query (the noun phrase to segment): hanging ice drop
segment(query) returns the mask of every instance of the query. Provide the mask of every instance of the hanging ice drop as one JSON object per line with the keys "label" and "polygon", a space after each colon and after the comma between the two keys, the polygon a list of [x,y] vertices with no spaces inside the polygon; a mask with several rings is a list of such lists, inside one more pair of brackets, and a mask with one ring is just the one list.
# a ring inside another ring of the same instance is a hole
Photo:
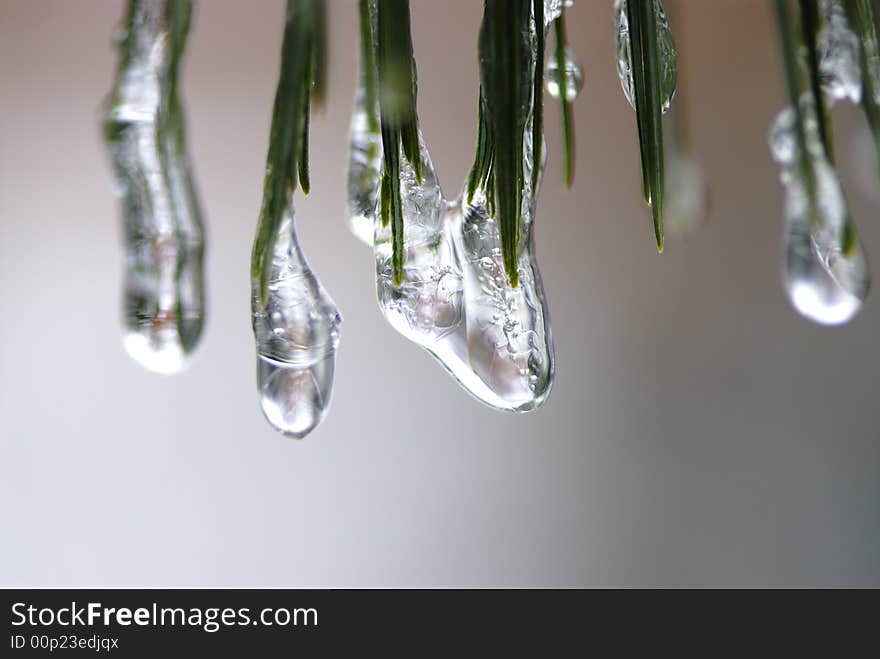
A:
{"label": "hanging ice drop", "polygon": [[[658,40],[660,63],[660,75],[661,95],[663,103],[662,108],[664,112],[670,107],[675,91],[677,66],[674,42],[671,30],[660,0],[654,0],[654,4],[657,21],[656,29]],[[616,37],[616,54],[618,74],[623,91],[630,105],[635,107],[629,23],[627,13],[627,0],[615,0],[614,11],[614,30]]]}
{"label": "hanging ice drop", "polygon": [[819,135],[811,98],[805,95],[801,102],[807,157],[803,160],[796,135],[796,114],[792,108],[785,109],[777,117],[771,130],[770,143],[774,157],[782,168],[781,179],[785,189],[785,255],[784,282],[790,301],[800,314],[819,324],[836,325],[848,322],[860,309],[869,289],[869,274],[866,256],[849,213],[836,172],[825,156]]}
{"label": "hanging ice drop", "polygon": [[125,315],[126,335],[123,343],[129,355],[146,369],[167,375],[183,369],[201,334],[204,314],[203,264],[203,228],[185,144],[183,112],[173,82],[185,42],[191,4],[185,0],[155,1],[150,2],[132,1],[121,47],[124,59],[103,125],[122,203],[126,252]]}
{"label": "hanging ice drop", "polygon": [[582,89],[584,81],[582,68],[573,52],[567,45],[565,51],[565,70],[560,70],[556,57],[552,56],[547,58],[545,78],[545,86],[548,93],[555,99],[561,98],[563,88],[565,99],[570,102],[574,101]]}
{"label": "hanging ice drop", "polygon": [[294,223],[294,211],[292,201],[281,222],[272,247],[269,281],[265,304],[260,300],[260,282],[257,277],[252,283],[253,328],[256,341],[258,386],[264,415],[273,426],[284,434],[298,438],[304,437],[324,419],[330,403],[341,319],[338,309],[311,270],[298,243]]}
{"label": "hanging ice drop", "polygon": [[350,123],[348,185],[348,208],[347,215],[350,229],[357,238],[368,245],[372,245],[378,205],[379,187],[382,164],[382,149],[380,133],[370,126],[371,120],[365,105],[366,100],[363,87],[359,86],[355,100],[355,106]]}

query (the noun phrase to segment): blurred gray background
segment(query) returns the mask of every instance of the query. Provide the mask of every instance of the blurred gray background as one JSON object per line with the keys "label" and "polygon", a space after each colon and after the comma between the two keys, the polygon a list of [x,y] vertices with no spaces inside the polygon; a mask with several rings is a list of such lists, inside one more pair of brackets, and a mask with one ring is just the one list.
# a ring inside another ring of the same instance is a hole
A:
{"label": "blurred gray background", "polygon": [[[356,11],[354,0],[330,0],[330,103],[312,123],[312,195],[298,203],[299,232],[309,259],[345,315],[334,398],[328,419],[304,442],[286,440],[269,429],[258,408],[249,312],[249,267],[279,58],[283,1],[204,0],[198,8],[183,79],[192,151],[208,228],[209,324],[194,364],[172,379],[141,371],[121,348],[120,302],[123,255],[109,165],[98,135],[100,107],[117,66],[110,40],[125,9],[120,1],[1,0],[0,8],[0,436],[0,585],[81,586],[247,585],[262,586],[533,586],[880,585],[880,418],[878,365],[880,306],[876,292],[854,324],[837,330],[814,327],[791,311],[780,285],[781,188],[766,146],[767,126],[783,102],[772,19],[764,0],[685,1],[676,26],[696,149],[712,187],[713,215],[703,228],[656,255],[647,210],[641,201],[635,119],[621,92],[614,69],[611,1],[580,0],[568,14],[570,39],[586,70],[586,89],[577,102],[578,171],[572,191],[561,188],[558,106],[547,99],[548,172],[539,205],[537,240],[556,341],[559,376],[546,407],[525,417],[496,413],[470,400],[431,359],[387,326],[375,305],[371,255],[344,226],[346,138],[355,75]],[[473,158],[477,85],[476,40],[482,2],[412,0],[421,126],[447,195],[459,189]],[[880,255],[878,208],[858,185],[846,144],[856,112],[838,122],[838,148],[852,207],[870,254]]]}

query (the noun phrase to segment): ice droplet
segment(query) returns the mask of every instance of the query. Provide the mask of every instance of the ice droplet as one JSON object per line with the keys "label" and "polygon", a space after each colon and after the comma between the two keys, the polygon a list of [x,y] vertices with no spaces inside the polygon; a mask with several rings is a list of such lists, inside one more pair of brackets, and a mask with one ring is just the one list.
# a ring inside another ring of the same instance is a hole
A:
{"label": "ice droplet", "polygon": [[336,306],[311,270],[298,243],[294,223],[294,209],[292,201],[281,222],[273,244],[266,304],[261,301],[259,280],[252,281],[252,314],[257,353],[257,374],[262,408],[267,420],[278,430],[287,435],[298,438],[304,437],[322,421],[330,404],[341,317]]}
{"label": "ice droplet", "polygon": [[124,346],[129,355],[146,369],[167,375],[183,370],[201,335],[204,315],[203,253],[203,226],[185,143],[183,110],[177,102],[170,102],[170,35],[165,2],[137,3],[129,28],[127,57],[123,64],[103,122],[103,130],[113,166],[117,192],[121,199],[126,255],[124,318],[126,331]]}
{"label": "ice droplet", "polygon": [[[532,231],[537,195],[531,188],[532,155],[531,130],[527,127],[524,148],[523,230],[518,258],[519,286],[512,286],[504,269],[500,234],[497,220],[487,210],[485,189],[479,186],[469,204],[466,190],[462,195],[462,214],[458,216],[459,225],[454,233],[464,275],[468,357],[471,367],[496,398],[495,407],[522,412],[534,409],[543,403],[550,391],[555,369],[553,343],[542,283],[535,256]],[[546,151],[542,150],[542,170]]]}
{"label": "ice droplet", "polygon": [[[671,30],[660,0],[654,0],[657,17],[657,33],[659,45],[661,94],[663,101],[663,112],[667,111],[671,104],[675,92],[677,69],[675,46]],[[629,22],[627,14],[627,0],[615,0],[614,13],[614,30],[616,37],[617,70],[623,91],[630,105],[635,107],[634,84],[633,80]]]}
{"label": "ice droplet", "polygon": [[[811,98],[806,94],[801,101],[807,156],[804,170],[795,134],[796,114],[792,108],[785,109],[777,116],[770,134],[771,149],[782,170],[781,179],[785,189],[785,252],[784,283],[791,303],[800,314],[821,325],[838,325],[848,322],[859,310],[868,292],[870,280],[866,255],[854,227],[837,174],[825,155],[820,139]],[[814,181],[814,196],[810,195],[809,176]]]}
{"label": "ice droplet", "polygon": [[[350,127],[348,182],[348,218],[349,228],[356,237],[367,245],[372,245],[378,200],[382,163],[382,147],[380,134],[370,129],[370,122],[367,111],[363,86],[360,85],[357,92]],[[374,110],[378,117],[378,109]]]}
{"label": "ice droplet", "polygon": [[820,0],[820,11],[823,21],[823,26],[817,37],[817,44],[820,78],[823,89],[834,101],[847,99],[856,104],[861,103],[862,87],[862,75],[860,61],[860,47],[859,38],[850,28],[845,7],[840,0]]}
{"label": "ice droplet", "polygon": [[565,51],[565,70],[559,70],[557,59],[553,54],[549,55],[546,68],[545,82],[546,91],[554,98],[558,100],[561,96],[561,90],[565,90],[565,99],[570,102],[575,100],[583,87],[584,81],[582,68],[573,52],[567,45]]}
{"label": "ice droplet", "polygon": [[668,153],[666,158],[664,223],[670,234],[684,235],[691,232],[705,221],[708,210],[708,187],[701,168],[688,153]]}
{"label": "ice droplet", "polygon": [[426,347],[454,329],[462,320],[462,276],[449,228],[446,223],[446,204],[429,155],[420,137],[422,168],[422,182],[418,182],[412,167],[401,151],[400,164],[400,194],[404,220],[403,243],[403,279],[399,286],[394,284],[392,269],[392,238],[390,225],[384,228],[379,221],[374,222],[374,252],[376,264],[377,294],[380,306],[386,318],[393,327],[407,338],[421,346]]}

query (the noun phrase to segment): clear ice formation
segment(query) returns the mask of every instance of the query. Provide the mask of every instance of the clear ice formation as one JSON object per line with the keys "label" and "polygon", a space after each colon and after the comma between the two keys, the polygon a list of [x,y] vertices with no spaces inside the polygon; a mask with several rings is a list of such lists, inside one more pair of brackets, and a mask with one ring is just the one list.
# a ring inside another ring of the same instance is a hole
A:
{"label": "clear ice formation", "polygon": [[547,58],[545,77],[545,87],[550,96],[556,99],[561,99],[563,88],[565,100],[570,102],[574,101],[583,88],[584,80],[582,68],[573,52],[566,45],[564,62],[565,66],[564,71],[560,71],[556,57],[551,53]]}
{"label": "clear ice formation", "polygon": [[[676,88],[677,66],[674,39],[665,12],[659,0],[654,0],[657,17],[657,28],[661,73],[661,90],[663,101],[663,113],[668,110],[672,102]],[[630,42],[630,32],[627,11],[627,0],[615,0],[614,11],[614,27],[618,76],[624,93],[631,106],[635,108],[634,86]]]}
{"label": "clear ice formation", "polygon": [[820,78],[823,90],[833,101],[848,100],[856,104],[861,103],[862,89],[862,74],[860,60],[860,44],[858,36],[850,29],[846,10],[841,0],[820,0],[819,7],[823,22],[823,26],[817,37],[817,44]]}
{"label": "clear ice formation", "polygon": [[294,221],[294,211],[292,200],[281,222],[272,246],[271,268],[265,305],[261,301],[259,280],[252,281],[252,317],[257,353],[257,375],[262,410],[270,424],[286,435],[302,439],[326,417],[331,398],[341,318],[338,309],[310,268],[298,243]]}
{"label": "clear ice formation", "polygon": [[[859,310],[868,292],[870,280],[866,256],[851,219],[840,183],[833,166],[826,157],[820,139],[811,97],[805,94],[801,102],[807,158],[802,160],[796,133],[796,112],[788,107],[778,115],[771,129],[769,141],[774,158],[781,167],[781,178],[785,191],[784,285],[791,303],[801,315],[821,325],[840,325],[852,319]],[[810,196],[810,176],[814,185],[814,195]]]}
{"label": "clear ice formation", "polygon": [[705,220],[708,210],[708,190],[706,181],[701,168],[689,153],[666,149],[664,224],[669,234],[685,235],[693,231]]}
{"label": "clear ice formation", "polygon": [[201,335],[204,315],[203,256],[204,248],[203,227],[184,139],[183,111],[169,82],[173,65],[166,1],[134,2],[132,19],[124,38],[128,44],[128,57],[122,66],[102,124],[121,200],[126,256],[126,275],[124,301],[125,347],[130,356],[147,370],[169,375],[183,370]]}
{"label": "clear ice formation", "polygon": [[[356,236],[374,248],[378,302],[385,318],[401,334],[430,353],[466,391],[485,404],[499,410],[525,412],[541,406],[549,392],[555,370],[552,339],[541,280],[533,252],[532,229],[537,195],[530,189],[532,164],[531,129],[526,127],[524,150],[524,228],[519,255],[520,285],[512,288],[503,266],[500,237],[496,219],[486,212],[486,190],[478,189],[469,204],[464,193],[456,200],[447,202],[420,134],[422,177],[421,184],[401,151],[400,189],[404,219],[404,281],[397,287],[392,278],[390,227],[383,227],[378,219],[379,188],[382,163],[380,136],[369,130],[361,76],[352,117],[348,195],[349,223]],[[545,0],[545,30],[561,11],[563,0]]]}
{"label": "clear ice formation", "polygon": [[532,170],[534,165],[530,123],[525,132],[524,153],[523,229],[518,255],[519,286],[511,286],[504,267],[498,220],[487,211],[485,188],[479,187],[468,204],[466,189],[461,198],[462,213],[458,216],[459,228],[454,234],[464,273],[466,322],[469,361],[474,373],[506,404],[504,409],[528,411],[541,405],[549,394],[555,370],[553,341],[548,311],[534,250],[533,225],[541,176],[547,151],[542,149],[538,182],[535,190],[531,189]]}

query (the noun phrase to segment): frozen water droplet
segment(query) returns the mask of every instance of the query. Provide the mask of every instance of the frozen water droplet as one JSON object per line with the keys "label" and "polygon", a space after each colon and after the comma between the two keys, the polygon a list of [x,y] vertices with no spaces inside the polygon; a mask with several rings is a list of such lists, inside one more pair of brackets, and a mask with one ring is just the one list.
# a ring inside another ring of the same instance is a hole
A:
{"label": "frozen water droplet", "polygon": [[[785,188],[785,255],[784,282],[790,301],[800,314],[819,324],[836,325],[848,322],[859,310],[868,292],[870,279],[865,252],[855,230],[837,174],[824,154],[816,126],[815,113],[810,97],[805,96],[801,103],[807,152],[807,173],[801,166],[800,150],[794,140],[794,151],[774,148],[774,155],[782,167],[782,181]],[[796,114],[789,108],[778,115],[771,132],[771,143],[778,143],[786,132],[795,132]],[[816,192],[812,198],[809,192],[809,180],[805,177],[812,175]]]}
{"label": "frozen water droplet", "polygon": [[[675,92],[677,68],[675,48],[672,33],[665,13],[659,0],[654,0],[657,17],[657,31],[659,46],[661,95],[663,100],[663,113],[670,107]],[[629,24],[627,14],[627,0],[615,0],[614,19],[614,29],[616,37],[616,49],[617,69],[623,91],[630,105],[635,107]]]}
{"label": "frozen water droplet", "polygon": [[330,403],[333,382],[335,355],[338,344],[341,319],[338,309],[310,268],[298,243],[294,223],[294,212],[292,202],[280,224],[273,244],[266,304],[261,301],[258,281],[253,282],[252,301],[253,323],[258,361],[258,383],[263,411],[268,421],[278,430],[293,437],[302,438],[317,426],[325,416]]}
{"label": "frozen water droplet", "polygon": [[124,314],[126,330],[124,346],[129,355],[146,369],[163,374],[173,374],[184,368],[201,335],[204,315],[203,258],[203,227],[185,144],[183,109],[177,104],[169,104],[167,90],[163,91],[169,71],[169,27],[162,3],[141,3],[136,6],[129,39],[128,56],[120,72],[103,126],[116,180],[116,192],[121,197],[126,255],[126,272]]}
{"label": "frozen water droplet", "polygon": [[840,0],[820,0],[820,6],[823,22],[823,26],[817,38],[820,77],[823,89],[834,101],[847,99],[856,104],[861,103],[862,87],[862,75],[860,61],[860,45],[858,36],[850,29],[845,7]]}
{"label": "frozen water droplet", "polygon": [[584,81],[582,69],[570,47],[565,46],[565,70],[560,70],[556,57],[551,54],[548,58],[545,77],[545,85],[548,92],[553,98],[557,99],[561,98],[561,90],[565,89],[565,99],[570,102],[574,100],[582,89]]}
{"label": "frozen water droplet", "polygon": [[284,434],[299,439],[303,438],[318,426],[326,415],[332,391],[335,365],[335,356],[331,353],[312,366],[302,368],[283,364],[258,356],[257,368],[261,407],[265,417],[272,426]]}
{"label": "frozen water droplet", "polygon": [[461,272],[449,229],[445,222],[446,204],[429,155],[420,138],[422,165],[422,183],[418,182],[412,167],[401,152],[400,165],[400,194],[404,218],[403,247],[403,279],[399,286],[394,284],[392,269],[392,238],[390,225],[384,228],[379,221],[375,222],[374,251],[376,263],[377,293],[380,306],[386,318],[396,330],[417,344],[426,347],[452,330],[461,322],[462,288]]}

